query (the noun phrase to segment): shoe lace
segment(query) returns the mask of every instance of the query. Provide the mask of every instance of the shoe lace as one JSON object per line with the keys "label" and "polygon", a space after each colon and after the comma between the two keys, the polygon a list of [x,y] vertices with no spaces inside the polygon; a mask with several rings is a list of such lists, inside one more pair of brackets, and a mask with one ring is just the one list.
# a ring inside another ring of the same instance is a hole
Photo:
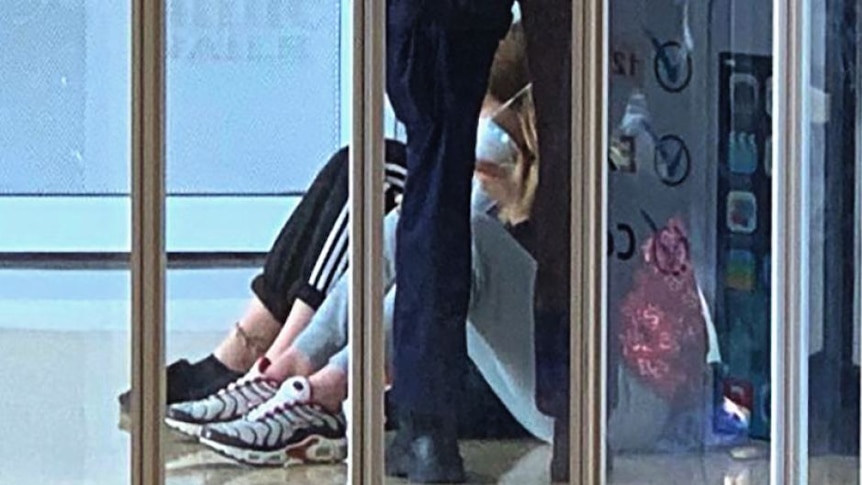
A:
{"label": "shoe lace", "polygon": [[274,419],[276,416],[281,415],[289,416],[291,421],[301,426],[314,424],[323,425],[323,420],[297,411],[305,409],[309,409],[314,405],[304,402],[287,401],[281,400],[272,399],[250,411],[247,415],[247,419],[253,421],[266,421]]}
{"label": "shoe lace", "polygon": [[237,392],[242,388],[247,387],[256,382],[261,382],[264,380],[257,376],[243,376],[237,380],[228,384],[227,386],[219,390],[213,397],[218,396],[224,396],[228,394],[228,393]]}
{"label": "shoe lace", "polygon": [[248,413],[247,418],[248,420],[255,421],[272,418],[277,414],[286,412],[288,408],[294,405],[295,403],[291,401],[287,401],[274,398],[263,403]]}

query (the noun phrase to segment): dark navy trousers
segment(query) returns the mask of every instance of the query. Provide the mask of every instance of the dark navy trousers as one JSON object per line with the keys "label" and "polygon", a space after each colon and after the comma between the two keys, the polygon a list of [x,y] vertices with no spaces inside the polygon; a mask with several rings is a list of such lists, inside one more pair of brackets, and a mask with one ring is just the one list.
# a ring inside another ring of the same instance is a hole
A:
{"label": "dark navy trousers", "polygon": [[462,387],[467,358],[465,328],[471,285],[471,252],[470,199],[478,116],[487,86],[490,65],[499,42],[511,24],[511,0],[389,0],[387,28],[387,90],[397,117],[405,124],[407,132],[407,177],[397,233],[396,282],[398,289],[394,312],[394,370],[393,398],[402,412],[429,414],[452,413]]}
{"label": "dark navy trousers", "polygon": [[[394,319],[395,357],[394,397],[404,409],[430,413],[445,411],[457,397],[467,356],[464,330],[470,287],[470,244],[469,199],[477,118],[495,48],[510,25],[511,0],[388,0],[387,69],[388,92],[397,116],[406,124],[408,137],[408,172],[396,255],[398,294]],[[531,218],[537,236],[533,252],[539,264],[536,286],[537,403],[542,411],[557,417],[567,416],[569,396],[569,328],[569,309],[571,130],[571,0],[521,0],[537,117],[540,159],[539,185]]]}

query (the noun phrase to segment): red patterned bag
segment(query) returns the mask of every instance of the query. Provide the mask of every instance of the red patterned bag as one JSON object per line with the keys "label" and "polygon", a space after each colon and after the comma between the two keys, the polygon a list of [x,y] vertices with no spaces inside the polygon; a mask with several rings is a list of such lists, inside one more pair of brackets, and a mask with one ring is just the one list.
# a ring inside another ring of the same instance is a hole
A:
{"label": "red patterned bag", "polygon": [[622,320],[620,330],[623,360],[629,369],[659,395],[669,400],[686,400],[700,393],[706,364],[707,338],[704,318],[701,312],[700,299],[691,265],[687,235],[680,220],[672,218],[665,227],[657,231],[643,246],[645,265],[636,271],[633,289],[624,299],[621,309]]}

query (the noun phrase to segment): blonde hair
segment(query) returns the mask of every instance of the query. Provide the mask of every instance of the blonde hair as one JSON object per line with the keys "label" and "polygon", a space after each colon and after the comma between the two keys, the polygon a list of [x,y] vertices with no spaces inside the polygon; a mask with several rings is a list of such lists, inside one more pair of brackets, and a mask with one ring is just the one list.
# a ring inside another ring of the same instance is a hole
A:
{"label": "blonde hair", "polygon": [[513,181],[518,189],[517,200],[500,209],[499,218],[503,223],[511,223],[523,216],[529,217],[535,197],[536,188],[538,183],[538,167],[539,161],[538,152],[538,138],[536,126],[536,116],[531,87],[529,84],[504,106],[508,109],[514,110],[518,118],[521,137],[523,144],[520,148],[519,156],[511,175]]}
{"label": "blonde hair", "polygon": [[487,95],[504,103],[505,108],[515,112],[519,121],[520,137],[524,141],[519,158],[511,175],[518,189],[518,197],[515,202],[502,208],[499,215],[500,220],[507,223],[529,214],[535,197],[535,192],[538,180],[538,142],[536,128],[536,116],[530,84],[531,80],[527,55],[526,38],[521,21],[516,21],[510,28],[507,34],[498,47],[490,70]]}

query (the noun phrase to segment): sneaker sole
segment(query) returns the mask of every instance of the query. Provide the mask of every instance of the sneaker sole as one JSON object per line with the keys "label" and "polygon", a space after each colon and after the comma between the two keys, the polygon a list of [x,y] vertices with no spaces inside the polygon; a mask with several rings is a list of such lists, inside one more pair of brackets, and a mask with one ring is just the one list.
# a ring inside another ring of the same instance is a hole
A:
{"label": "sneaker sole", "polygon": [[347,458],[347,438],[330,439],[319,436],[310,436],[301,442],[286,448],[269,452],[263,452],[230,446],[205,438],[200,438],[200,442],[223,455],[245,464],[256,466],[280,466],[287,467],[305,464],[324,464],[339,463]]}
{"label": "sneaker sole", "polygon": [[195,438],[199,438],[203,428],[203,424],[198,424],[185,422],[165,417],[165,424],[170,428],[188,436]]}

